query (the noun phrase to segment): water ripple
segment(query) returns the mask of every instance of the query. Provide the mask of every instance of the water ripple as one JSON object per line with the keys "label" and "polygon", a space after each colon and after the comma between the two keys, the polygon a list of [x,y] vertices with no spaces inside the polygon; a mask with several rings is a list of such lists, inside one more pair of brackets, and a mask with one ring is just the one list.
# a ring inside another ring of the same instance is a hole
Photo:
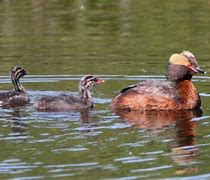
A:
{"label": "water ripple", "polygon": [[123,163],[137,163],[142,162],[153,161],[157,159],[155,158],[147,158],[133,157],[122,157],[124,158],[118,158],[113,160],[116,161],[121,161]]}
{"label": "water ripple", "polygon": [[80,147],[82,148],[69,148],[59,149],[55,149],[51,151],[54,152],[58,152],[56,153],[63,152],[77,152],[81,151],[79,152],[83,151],[87,151],[88,149],[89,148],[84,148]]}
{"label": "water ripple", "polygon": [[[68,74],[70,75],[26,75],[22,81],[23,82],[55,82],[67,80],[75,80],[79,81],[82,76],[85,76],[83,75],[72,75]],[[157,80],[161,80],[165,79],[165,76],[159,75],[96,75],[98,76],[105,80],[137,80],[139,81],[151,79]],[[193,79],[193,81],[197,81],[208,82],[210,81],[210,77],[208,76],[195,76]],[[11,81],[9,76],[0,76],[0,83],[10,83]]]}
{"label": "water ripple", "polygon": [[38,165],[35,165],[35,162],[34,165],[30,165],[26,163],[22,162],[21,162],[17,159],[8,159],[10,160],[6,160],[0,163],[0,173],[18,174],[21,173],[25,172],[30,171],[33,169],[38,167]]}
{"label": "water ripple", "polygon": [[84,163],[72,164],[66,164],[52,165],[47,165],[46,168],[59,168],[74,167],[84,167],[95,166],[99,164],[96,162],[86,162],[88,163]]}
{"label": "water ripple", "polygon": [[[116,177],[120,180],[126,179],[145,179],[162,177],[170,171],[185,167],[198,165],[202,166],[205,161],[201,159],[197,159],[197,155],[204,153],[203,148],[208,153],[207,149],[210,145],[208,141],[210,134],[207,132],[209,124],[209,117],[208,112],[201,117],[195,117],[189,123],[185,123],[179,127],[175,123],[163,131],[159,132],[152,130],[133,128],[132,124],[122,120],[107,107],[107,104],[111,102],[111,98],[93,98],[96,103],[96,108],[88,113],[90,117],[86,120],[83,120],[80,112],[38,112],[31,106],[37,97],[44,95],[56,95],[61,93],[78,94],[77,92],[55,91],[36,91],[28,90],[31,100],[31,104],[17,111],[13,109],[1,109],[1,124],[2,130],[0,136],[6,150],[11,150],[11,143],[20,148],[24,153],[17,154],[13,153],[13,149],[8,153],[17,158],[28,159],[28,162],[22,162],[18,159],[12,160],[7,156],[8,160],[0,162],[0,172],[4,174],[17,174],[21,177],[12,178],[16,180],[56,178],[60,179],[72,178],[89,174],[94,171],[97,177]],[[79,80],[81,76],[65,75],[63,76],[34,76],[27,76],[24,80],[28,82],[53,82],[67,80]],[[133,80],[156,79],[163,79],[163,76],[108,76],[102,75],[105,79],[116,80]],[[46,171],[44,176],[33,176],[37,169]],[[194,81],[209,81],[210,78],[196,77]],[[7,83],[10,79],[0,79],[0,83]],[[209,93],[201,93],[201,96],[209,97]],[[31,177],[25,172],[31,171]],[[205,134],[199,135],[200,131],[205,132]],[[55,156],[60,160],[58,165]],[[179,150],[186,153],[178,154]],[[34,160],[40,162],[31,164]],[[175,176],[177,172],[169,174]],[[195,133],[194,127],[199,131]],[[195,138],[198,133],[200,138]],[[176,161],[181,159],[183,163]],[[127,174],[122,172],[126,169]],[[69,157],[70,163],[66,157]],[[192,122],[194,126],[190,126]],[[117,176],[112,175],[117,173]],[[202,128],[207,129],[203,131]],[[185,135],[185,128],[187,133]],[[82,160],[81,164],[79,160]]]}
{"label": "water ripple", "polygon": [[11,180],[37,180],[42,179],[45,177],[43,176],[23,176],[21,177],[11,178]]}
{"label": "water ripple", "polygon": [[156,167],[148,168],[141,169],[131,170],[132,173],[147,172],[155,171],[164,169],[168,169],[174,167],[171,165],[163,165],[165,166],[160,166]]}

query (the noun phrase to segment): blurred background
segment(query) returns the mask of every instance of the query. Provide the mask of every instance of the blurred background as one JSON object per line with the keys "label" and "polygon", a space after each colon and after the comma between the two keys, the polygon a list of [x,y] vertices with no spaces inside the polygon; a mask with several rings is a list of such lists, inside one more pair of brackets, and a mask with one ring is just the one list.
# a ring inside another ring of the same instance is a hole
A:
{"label": "blurred background", "polygon": [[0,74],[5,75],[13,64],[21,64],[32,74],[84,74],[88,73],[101,74],[127,74],[131,75],[148,74],[164,74],[164,66],[170,55],[175,52],[179,52],[183,50],[188,50],[192,51],[203,65],[208,65],[210,32],[209,31],[209,15],[210,1],[206,0],[200,2],[195,0],[189,1],[162,1],[152,0],[148,1],[130,0],[54,0],[50,1],[46,0],[24,0],[20,1],[14,0],[2,0],[0,3],[0,51],[1,69]]}

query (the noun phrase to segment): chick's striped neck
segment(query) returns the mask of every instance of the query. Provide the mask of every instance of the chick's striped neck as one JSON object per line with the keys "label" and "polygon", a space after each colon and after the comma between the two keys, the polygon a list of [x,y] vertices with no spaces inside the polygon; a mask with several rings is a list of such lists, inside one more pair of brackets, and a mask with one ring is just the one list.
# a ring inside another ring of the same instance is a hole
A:
{"label": "chick's striped neck", "polygon": [[24,91],[24,88],[21,84],[19,80],[20,80],[20,79],[23,75],[22,70],[20,70],[16,71],[13,75],[13,73],[11,73],[11,79],[15,89],[15,91]]}
{"label": "chick's striped neck", "polygon": [[89,86],[89,83],[86,81],[82,82],[81,82],[80,86],[81,98],[85,100],[90,99],[91,99],[91,95],[89,89],[88,90]]}

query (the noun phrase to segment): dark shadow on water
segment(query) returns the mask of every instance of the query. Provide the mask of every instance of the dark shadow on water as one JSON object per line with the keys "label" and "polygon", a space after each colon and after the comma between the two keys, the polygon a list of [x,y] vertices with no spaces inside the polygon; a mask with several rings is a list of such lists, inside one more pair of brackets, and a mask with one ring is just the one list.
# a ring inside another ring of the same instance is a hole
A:
{"label": "dark shadow on water", "polygon": [[198,109],[194,110],[190,110],[170,111],[136,111],[122,110],[118,110],[114,112],[123,120],[130,123],[134,126],[138,128],[145,129],[160,129],[164,127],[168,127],[178,122],[181,123],[187,121],[192,120],[192,118],[198,117],[202,115],[202,111],[201,109]]}
{"label": "dark shadow on water", "polygon": [[[130,123],[137,128],[149,130],[155,132],[155,135],[166,130],[171,130],[173,135],[169,138],[172,139],[170,146],[171,152],[171,158],[175,164],[181,167],[175,171],[175,175],[180,175],[197,173],[199,168],[194,166],[197,164],[196,160],[198,153],[198,149],[196,145],[195,139],[196,135],[195,128],[198,124],[198,122],[193,120],[193,118],[199,117],[203,114],[201,109],[197,109],[195,110],[171,111],[129,111],[121,110],[114,113],[120,116],[123,121]],[[175,130],[175,135],[173,131],[173,130]]]}
{"label": "dark shadow on water", "polygon": [[90,118],[90,111],[88,110],[83,110],[85,111],[81,111],[80,114],[82,124],[87,124],[91,123]]}
{"label": "dark shadow on water", "polygon": [[196,121],[192,121],[192,119],[177,119],[175,125],[176,133],[171,145],[171,157],[173,161],[177,164],[181,166],[181,168],[177,169],[175,173],[177,175],[190,174],[199,172],[198,171],[198,167],[194,166],[198,163],[196,159],[198,155],[198,148],[195,141],[196,133],[194,129],[198,124]]}
{"label": "dark shadow on water", "polygon": [[[16,136],[18,140],[20,136],[26,136],[28,128],[28,125],[26,116],[27,112],[20,108],[15,108],[11,109],[2,109],[2,113],[3,112],[10,118],[7,118],[11,128],[11,132],[13,133],[14,140]],[[69,122],[71,121],[71,117],[75,118],[79,120],[81,124],[80,127],[83,131],[87,131],[87,132],[91,130],[93,123],[92,125],[91,118],[91,114],[90,109],[86,109],[78,111],[73,111],[67,112],[70,119],[69,118]],[[64,115],[66,116],[66,112],[39,112],[43,114],[40,114],[39,117],[45,119],[47,119],[45,118],[52,120],[50,119],[55,119],[58,118],[54,116],[54,115],[59,113],[61,116]]]}
{"label": "dark shadow on water", "polygon": [[27,121],[29,113],[27,107],[28,109],[28,105],[25,106],[15,107],[9,109],[7,108],[2,109],[2,111],[7,110],[9,111],[5,113],[10,117],[8,119],[10,123],[11,121],[11,131],[15,134],[13,135],[18,137],[22,136],[26,136],[26,133],[28,129],[28,126]]}
{"label": "dark shadow on water", "polygon": [[15,110],[11,113],[12,117],[12,123],[11,128],[12,132],[17,133],[19,133],[19,136],[23,135],[23,133],[24,135],[27,128],[27,123],[26,125],[25,120],[24,122],[22,118],[21,111],[18,109],[13,109]]}

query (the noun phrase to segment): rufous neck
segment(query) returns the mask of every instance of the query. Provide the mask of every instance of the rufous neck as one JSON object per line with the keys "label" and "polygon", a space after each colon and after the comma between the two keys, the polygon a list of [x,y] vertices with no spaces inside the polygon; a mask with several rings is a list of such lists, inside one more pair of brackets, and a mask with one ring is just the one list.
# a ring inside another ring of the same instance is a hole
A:
{"label": "rufous neck", "polygon": [[179,82],[178,81],[178,86],[179,94],[181,97],[185,106],[189,107],[189,109],[192,109],[200,106],[200,98],[196,89],[191,80],[184,80]]}

